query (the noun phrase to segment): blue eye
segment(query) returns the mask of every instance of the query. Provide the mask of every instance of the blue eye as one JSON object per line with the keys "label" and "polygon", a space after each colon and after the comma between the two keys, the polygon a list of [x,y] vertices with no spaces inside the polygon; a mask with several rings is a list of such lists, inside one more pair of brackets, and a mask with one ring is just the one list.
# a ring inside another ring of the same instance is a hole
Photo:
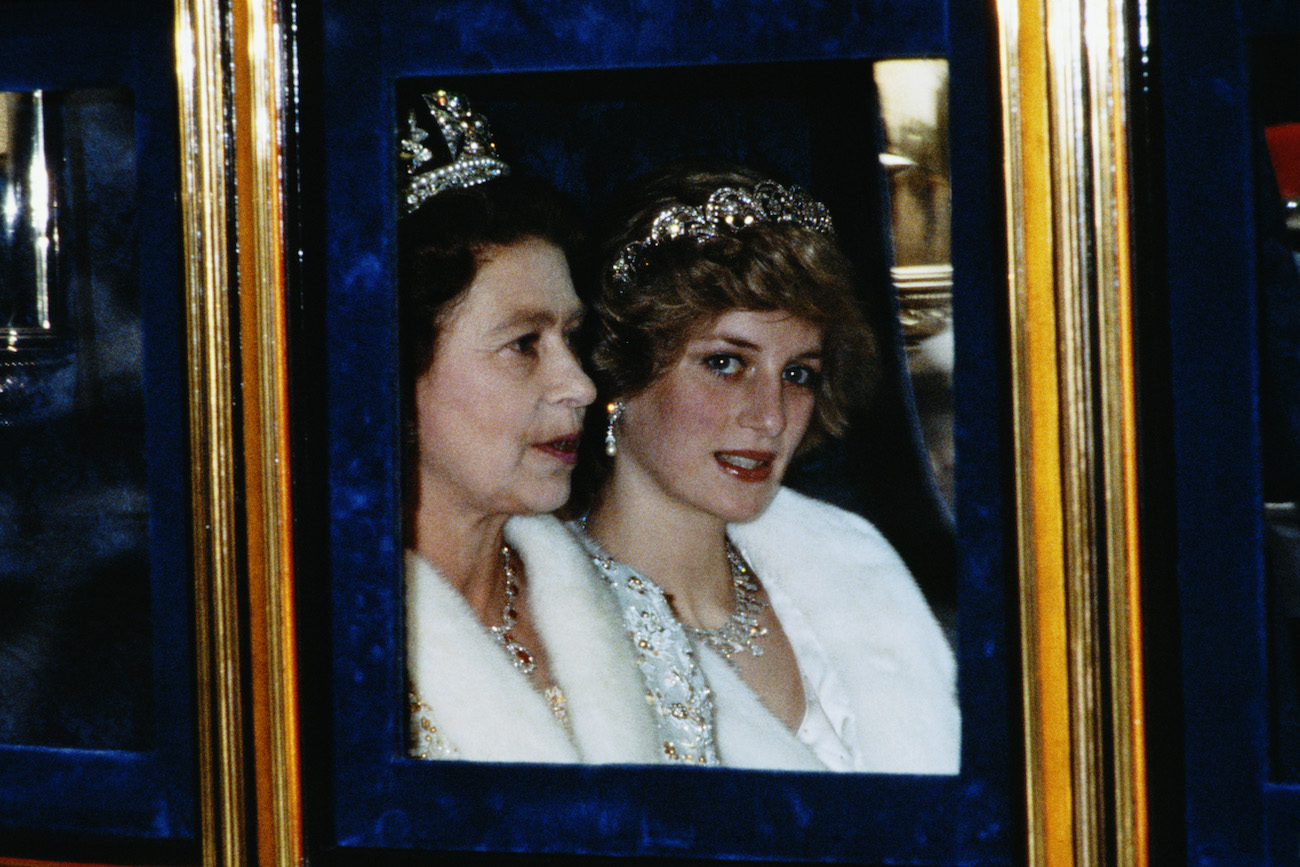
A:
{"label": "blue eye", "polygon": [[729,376],[739,373],[742,367],[742,359],[730,354],[720,353],[707,356],[701,361],[705,367],[719,376]]}
{"label": "blue eye", "polygon": [[818,372],[804,365],[792,365],[783,370],[783,378],[788,382],[794,385],[805,387],[811,387],[818,381]]}

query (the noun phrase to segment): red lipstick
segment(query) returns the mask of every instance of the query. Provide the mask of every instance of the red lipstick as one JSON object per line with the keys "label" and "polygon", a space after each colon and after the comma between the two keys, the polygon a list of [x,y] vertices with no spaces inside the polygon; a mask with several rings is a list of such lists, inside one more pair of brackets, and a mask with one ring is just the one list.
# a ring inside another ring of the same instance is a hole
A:
{"label": "red lipstick", "polygon": [[547,442],[535,444],[534,447],[570,465],[576,464],[580,434],[574,433]]}
{"label": "red lipstick", "polygon": [[771,474],[776,453],[771,451],[747,450],[715,451],[715,459],[724,472],[741,481],[746,482],[758,483],[767,481]]}

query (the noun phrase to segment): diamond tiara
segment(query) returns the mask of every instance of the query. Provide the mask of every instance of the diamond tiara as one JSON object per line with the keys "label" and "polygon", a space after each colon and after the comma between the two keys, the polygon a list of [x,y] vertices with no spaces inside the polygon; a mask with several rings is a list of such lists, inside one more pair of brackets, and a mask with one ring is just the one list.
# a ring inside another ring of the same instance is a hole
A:
{"label": "diamond tiara", "polygon": [[698,243],[729,233],[734,233],[764,222],[795,224],[828,236],[835,235],[828,209],[797,186],[786,187],[771,181],[761,181],[751,190],[732,187],[721,187],[714,191],[703,206],[675,205],[660,212],[653,220],[647,237],[624,246],[611,265],[611,276],[616,283],[630,284],[637,269],[645,265],[645,252],[663,243],[681,238],[689,238]]}
{"label": "diamond tiara", "polygon": [[422,127],[416,110],[412,109],[408,115],[409,137],[401,140],[402,155],[407,164],[408,181],[405,187],[403,201],[404,213],[411,214],[434,195],[451,188],[467,188],[509,173],[509,166],[495,156],[495,147],[486,118],[473,112],[468,101],[464,96],[443,90],[423,94],[423,99],[438,126],[451,157],[451,163],[430,168],[426,168],[435,155],[425,144],[431,133]]}

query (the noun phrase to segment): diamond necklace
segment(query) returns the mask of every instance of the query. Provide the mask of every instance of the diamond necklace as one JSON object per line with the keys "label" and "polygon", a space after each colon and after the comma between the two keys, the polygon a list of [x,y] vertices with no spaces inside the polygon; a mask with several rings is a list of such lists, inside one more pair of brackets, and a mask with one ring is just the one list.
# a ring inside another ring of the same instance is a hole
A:
{"label": "diamond necklace", "polygon": [[514,606],[519,589],[512,563],[512,553],[508,544],[503,544],[501,549],[504,569],[506,598],[502,612],[502,621],[500,625],[491,627],[491,631],[506,649],[515,667],[526,674],[532,674],[537,667],[532,653],[514,637],[513,630],[518,622],[518,613]]}
{"label": "diamond necklace", "polygon": [[728,620],[721,627],[712,630],[683,625],[689,634],[723,655],[726,660],[731,661],[734,654],[741,653],[747,649],[755,656],[763,655],[763,648],[757,643],[757,639],[767,634],[768,628],[758,625],[758,616],[768,605],[757,597],[760,589],[756,578],[728,538],[726,542],[726,554],[730,569],[734,595],[733,610]]}

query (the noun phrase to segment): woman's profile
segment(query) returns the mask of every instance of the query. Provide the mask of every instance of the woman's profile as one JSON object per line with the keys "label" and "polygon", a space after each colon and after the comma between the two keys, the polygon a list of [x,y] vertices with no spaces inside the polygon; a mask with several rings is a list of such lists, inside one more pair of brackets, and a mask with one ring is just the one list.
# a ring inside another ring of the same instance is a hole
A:
{"label": "woman's profile", "polygon": [[550,512],[567,501],[584,413],[596,392],[570,347],[585,312],[571,281],[569,261],[579,237],[561,197],[547,184],[514,176],[496,155],[486,123],[459,95],[439,91],[425,95],[404,120],[405,185],[398,243],[403,398],[406,418],[405,492],[407,651],[412,756],[487,761],[586,762],[655,762],[664,755],[619,615],[581,547]]}
{"label": "woman's profile", "polygon": [[577,525],[621,605],[650,693],[668,692],[673,684],[704,681],[709,695],[705,717],[710,760],[727,766],[897,773],[957,773],[961,733],[953,656],[939,626],[899,556],[871,524],[852,514],[780,487],[795,454],[822,438],[843,433],[851,406],[874,373],[874,344],[855,304],[852,267],[837,246],[827,210],[797,187],[784,187],[734,165],[676,164],[635,181],[609,225],[594,311],[598,318],[590,367],[608,414],[589,428],[606,455],[583,454],[592,463]]}

